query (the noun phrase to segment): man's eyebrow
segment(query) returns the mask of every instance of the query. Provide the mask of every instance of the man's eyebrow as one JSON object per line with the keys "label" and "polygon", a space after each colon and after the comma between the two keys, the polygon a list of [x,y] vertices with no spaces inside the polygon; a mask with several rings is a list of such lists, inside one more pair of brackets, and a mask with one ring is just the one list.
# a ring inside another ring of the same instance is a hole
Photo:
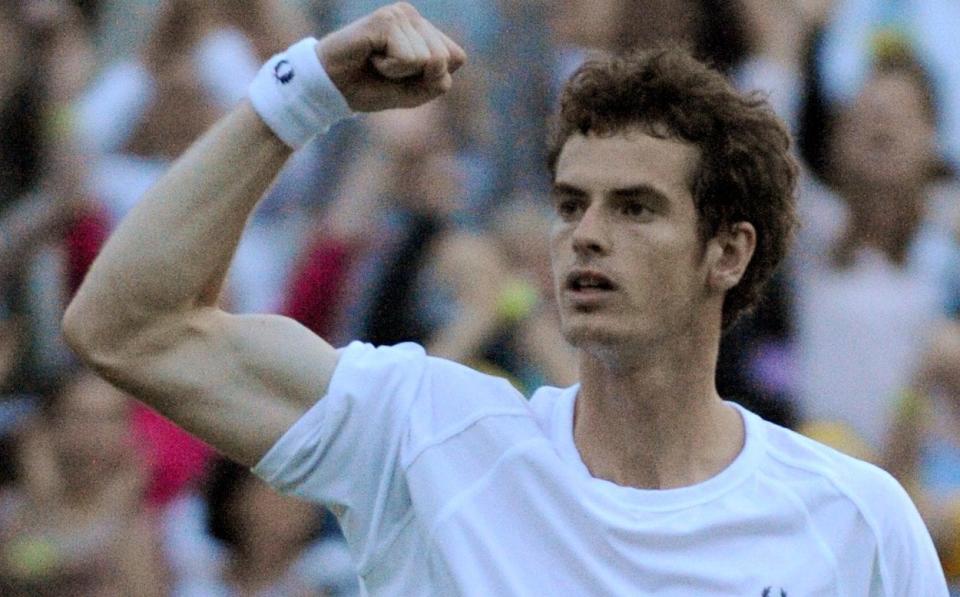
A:
{"label": "man's eyebrow", "polygon": [[578,196],[584,196],[588,194],[585,191],[574,186],[564,183],[553,183],[551,190],[551,194],[555,195]]}
{"label": "man's eyebrow", "polygon": [[610,194],[616,197],[627,198],[639,196],[651,197],[665,201],[669,200],[668,195],[656,187],[648,184],[638,184],[625,187],[611,189]]}
{"label": "man's eyebrow", "polygon": [[643,183],[614,189],[610,191],[610,196],[616,200],[624,200],[641,199],[651,208],[658,211],[668,211],[671,207],[672,203],[668,194],[653,185]]}

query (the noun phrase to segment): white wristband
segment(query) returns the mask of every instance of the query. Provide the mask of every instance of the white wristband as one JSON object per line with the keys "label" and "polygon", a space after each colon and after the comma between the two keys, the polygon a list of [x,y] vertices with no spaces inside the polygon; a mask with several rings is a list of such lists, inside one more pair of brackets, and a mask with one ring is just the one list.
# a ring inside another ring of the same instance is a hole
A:
{"label": "white wristband", "polygon": [[324,133],[336,122],[353,114],[342,95],[327,75],[316,53],[317,39],[307,38],[296,43],[283,52],[274,56],[264,64],[251,84],[248,92],[249,98],[255,110],[276,135],[293,149],[299,149],[317,134]]}

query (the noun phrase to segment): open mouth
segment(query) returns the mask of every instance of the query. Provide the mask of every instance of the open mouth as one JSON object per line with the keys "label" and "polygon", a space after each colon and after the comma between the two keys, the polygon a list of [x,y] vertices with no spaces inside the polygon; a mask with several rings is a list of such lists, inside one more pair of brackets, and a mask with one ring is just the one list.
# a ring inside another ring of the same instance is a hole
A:
{"label": "open mouth", "polygon": [[604,291],[611,291],[616,289],[616,285],[607,277],[599,272],[587,271],[576,271],[571,273],[567,276],[566,283],[566,289],[577,292]]}

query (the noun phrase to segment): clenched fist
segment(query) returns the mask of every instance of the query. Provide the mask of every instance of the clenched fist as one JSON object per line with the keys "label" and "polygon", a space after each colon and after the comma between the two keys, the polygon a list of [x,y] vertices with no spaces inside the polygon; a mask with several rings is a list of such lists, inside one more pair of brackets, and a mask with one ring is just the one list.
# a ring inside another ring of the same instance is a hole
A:
{"label": "clenched fist", "polygon": [[380,9],[321,39],[317,46],[317,54],[329,77],[343,95],[352,110],[369,112],[394,108],[414,107],[436,98],[449,90],[452,84],[452,74],[467,60],[464,50],[420,15],[414,7],[404,1]]}

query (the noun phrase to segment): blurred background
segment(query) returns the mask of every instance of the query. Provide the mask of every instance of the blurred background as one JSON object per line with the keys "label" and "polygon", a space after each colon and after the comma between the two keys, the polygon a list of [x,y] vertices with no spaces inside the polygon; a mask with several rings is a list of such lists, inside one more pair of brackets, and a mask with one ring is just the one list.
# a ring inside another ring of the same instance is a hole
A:
{"label": "blurred background", "polygon": [[[546,239],[551,224],[544,147],[549,116],[564,79],[592,52],[679,43],[715,65],[741,88],[765,94],[794,133],[803,170],[799,201],[803,224],[795,247],[760,307],[725,336],[717,382],[721,393],[766,417],[890,470],[908,489],[928,524],[955,592],[960,595],[960,192],[956,177],[960,151],[960,3],[939,0],[410,0],[466,47],[472,58],[451,95],[416,110],[384,113],[344,122],[294,156],[250,223],[229,276],[224,306],[235,312],[279,312],[294,317],[338,346],[356,338],[376,343],[421,342],[432,352],[506,377],[527,394],[541,384],[568,385],[578,378],[573,354],[558,333]],[[263,60],[305,35],[322,34],[387,2],[380,0],[17,0],[0,2],[0,592],[4,595],[351,595],[358,591],[348,552],[330,514],[273,492],[248,473],[78,366],[59,335],[61,312],[110,231],[179,153],[239,100]]]}

